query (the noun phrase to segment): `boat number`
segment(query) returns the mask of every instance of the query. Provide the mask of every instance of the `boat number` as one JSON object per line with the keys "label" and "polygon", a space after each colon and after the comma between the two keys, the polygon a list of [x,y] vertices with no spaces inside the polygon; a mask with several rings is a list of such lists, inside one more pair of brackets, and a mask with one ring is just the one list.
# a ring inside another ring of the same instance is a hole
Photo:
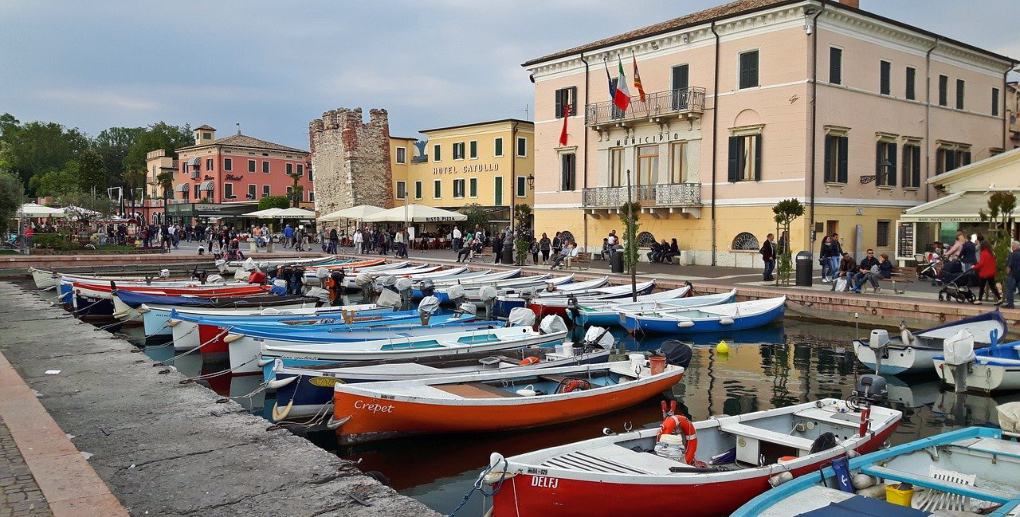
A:
{"label": "boat number", "polygon": [[556,478],[541,476],[533,476],[531,486],[535,487],[550,488],[554,489],[558,487],[558,479]]}
{"label": "boat number", "polygon": [[373,413],[393,413],[394,405],[385,405],[374,403],[367,403],[363,401],[359,400],[354,403],[355,409],[365,409]]}

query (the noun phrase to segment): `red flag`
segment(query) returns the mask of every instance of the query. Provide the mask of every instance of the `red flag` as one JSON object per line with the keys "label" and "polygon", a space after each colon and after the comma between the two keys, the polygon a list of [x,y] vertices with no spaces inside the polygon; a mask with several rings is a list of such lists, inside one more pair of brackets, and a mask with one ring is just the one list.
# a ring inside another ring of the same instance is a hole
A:
{"label": "red flag", "polygon": [[636,60],[636,56],[632,53],[633,64],[634,78],[634,85],[637,90],[639,94],[640,99],[641,103],[646,101],[646,94],[643,89],[641,79],[639,74],[638,67]]}
{"label": "red flag", "polygon": [[563,124],[561,133],[559,141],[559,146],[566,146],[568,141],[567,123],[570,112],[570,106],[568,103],[564,103],[562,112]]}

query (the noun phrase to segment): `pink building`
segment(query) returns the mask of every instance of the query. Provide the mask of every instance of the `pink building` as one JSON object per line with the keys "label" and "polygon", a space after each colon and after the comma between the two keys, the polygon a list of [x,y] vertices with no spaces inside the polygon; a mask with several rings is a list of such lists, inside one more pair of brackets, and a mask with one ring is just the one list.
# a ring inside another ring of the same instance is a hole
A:
{"label": "pink building", "polygon": [[216,139],[216,129],[204,124],[194,130],[195,144],[176,150],[178,168],[174,182],[174,201],[166,210],[171,218],[185,218],[231,217],[256,210],[259,199],[270,196],[291,195],[294,176],[299,176],[298,185],[302,187],[301,202],[303,207],[310,208],[314,205],[313,173],[309,164],[309,152],[262,140],[238,133],[227,137]]}
{"label": "pink building", "polygon": [[[524,62],[535,83],[535,219],[538,232],[567,231],[581,246],[596,252],[610,229],[620,230],[619,207],[625,202],[628,171],[635,200],[641,203],[641,243],[677,238],[686,263],[748,266],[761,262],[756,250],[767,234],[776,230],[771,207],[783,199],[796,198],[807,207],[786,238],[796,252],[807,248],[817,253],[822,235],[838,232],[847,251],[861,253],[866,247],[912,259],[914,250],[897,246],[902,211],[936,197],[926,179],[1009,148],[1005,74],[1018,63],[1011,58],[863,10],[856,0],[741,0],[613,36],[594,35],[595,41]],[[605,68],[615,77],[621,60],[632,98],[626,113],[612,108]],[[646,99],[640,99],[634,85],[633,59],[637,59]],[[559,144],[564,104],[569,105],[567,145]],[[933,235],[901,242],[931,242]]]}

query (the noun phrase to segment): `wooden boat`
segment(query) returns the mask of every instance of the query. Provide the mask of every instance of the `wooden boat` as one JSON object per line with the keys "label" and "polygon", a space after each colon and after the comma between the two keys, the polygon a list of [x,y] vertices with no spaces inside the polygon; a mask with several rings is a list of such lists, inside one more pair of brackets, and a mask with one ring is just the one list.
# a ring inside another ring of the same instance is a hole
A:
{"label": "wooden boat", "polygon": [[[155,304],[197,307],[265,307],[275,303],[280,303],[282,295],[274,294],[281,291],[269,291],[267,286],[251,286],[265,288],[258,290],[238,290],[236,294],[214,294],[211,290],[207,296],[203,293],[174,295],[149,292],[140,292],[118,289],[109,293],[114,307],[113,316],[125,320],[135,320],[143,315],[137,309],[146,304]],[[284,303],[288,302],[317,303],[321,301],[316,298],[297,295],[289,295],[282,299]]]}
{"label": "wooden boat", "polygon": [[679,382],[685,372],[681,366],[666,365],[662,371],[654,374],[646,367],[636,368],[630,360],[600,364],[549,368],[538,371],[501,371],[441,378],[335,385],[334,390],[334,425],[341,443],[359,443],[421,433],[501,431],[549,425],[577,420],[621,409],[655,396]]}
{"label": "wooden boat", "polygon": [[583,325],[596,325],[607,326],[620,324],[619,313],[624,312],[645,312],[659,309],[694,308],[723,304],[733,302],[736,293],[735,289],[725,293],[685,297],[690,291],[689,285],[676,289],[643,296],[639,296],[639,302],[633,302],[627,298],[621,299],[586,301],[578,301],[579,308],[574,322]]}
{"label": "wooden boat", "polygon": [[[572,297],[579,301],[583,300],[587,303],[596,303],[609,300],[621,300],[632,296],[635,287],[638,296],[650,296],[655,286],[654,280],[632,286],[626,284],[609,287],[603,287],[576,292],[557,289],[557,291],[540,293],[528,301],[527,305],[539,318],[549,315],[558,315],[567,318],[566,310]],[[564,292],[568,295],[563,297]]]}
{"label": "wooden boat", "polygon": [[285,366],[285,360],[279,358],[266,367],[264,379],[276,393],[276,402],[271,415],[273,420],[306,417],[319,413],[325,405],[333,402],[334,386],[338,383],[342,384],[440,378],[454,375],[477,374],[498,371],[508,372],[600,363],[609,359],[610,350],[603,348],[574,348],[573,343],[565,343],[555,348],[525,348],[503,351],[498,354],[484,353],[434,359],[429,358],[413,362],[381,362],[334,368]]}
{"label": "wooden boat", "polygon": [[[966,365],[967,373],[965,384],[966,388],[986,392],[1020,390],[1020,341],[999,345],[994,345],[974,351],[974,360]],[[934,356],[933,361],[937,375],[947,384],[956,386],[955,369],[948,365],[943,355]]]}
{"label": "wooden boat", "polygon": [[664,334],[684,334],[744,330],[767,325],[784,316],[786,297],[773,298],[693,308],[660,309],[644,312],[620,312],[620,324],[631,333],[637,332]]}
{"label": "wooden boat", "polygon": [[203,298],[265,294],[270,287],[246,284],[176,287],[127,286],[122,289],[118,288],[124,299],[114,300],[114,288],[109,285],[93,284],[86,284],[75,281],[71,285],[71,291],[67,297],[72,303],[76,315],[80,316],[84,314],[93,315],[112,316],[116,313],[121,313],[121,317],[137,317],[138,315],[131,304],[152,301],[170,296],[180,299],[179,304]]}
{"label": "wooden boat", "polygon": [[[820,467],[851,451],[863,453],[877,450],[892,433],[902,416],[899,411],[873,406],[868,417],[843,400],[825,399],[818,401],[734,416],[719,416],[689,424],[684,419],[678,426],[688,439],[669,434],[660,438],[661,427],[599,437],[506,458],[495,452],[490,459],[490,469],[484,480],[495,493],[492,499],[492,516],[572,516],[663,515],[708,516],[726,515],[755,496],[768,490],[771,477],[788,472],[795,476],[816,472]],[[669,430],[678,424],[668,415],[662,425]],[[860,431],[863,419],[870,427],[864,432]],[[389,401],[373,406],[388,408]]]}
{"label": "wooden boat", "polygon": [[[209,304],[185,306],[162,304],[145,304],[133,309],[141,315],[145,338],[172,335],[172,328],[168,325],[173,309],[183,309],[198,310],[209,316],[251,315],[289,313],[296,310],[315,310],[320,302],[316,297],[286,295],[282,296],[272,295],[258,295],[252,296],[217,298],[209,299]],[[339,307],[327,307],[335,312],[328,313],[339,315]],[[114,312],[114,316],[118,317],[121,313]],[[127,318],[127,312],[122,316]]]}
{"label": "wooden boat", "polygon": [[29,269],[35,284],[38,289],[46,289],[56,287],[65,277],[90,280],[98,282],[119,281],[134,281],[143,282],[147,279],[142,276],[109,276],[92,274],[78,273],[71,275],[67,275],[54,271],[30,267]]}
{"label": "wooden boat", "polygon": [[[239,269],[244,269],[245,263],[266,264],[271,267],[282,265],[298,265],[306,267],[329,264],[337,261],[336,257],[328,256],[320,256],[322,257],[301,258],[295,257],[291,258],[273,259],[267,259],[255,261],[255,257],[250,257],[244,260],[226,261],[222,263],[217,263],[224,272],[234,272]],[[342,264],[343,266],[350,262],[345,260]]]}
{"label": "wooden boat", "polygon": [[309,344],[296,340],[271,339],[232,334],[227,335],[228,349],[231,370],[236,374],[256,373],[261,371],[262,366],[257,363],[258,357],[267,364],[278,357],[305,359],[310,364],[325,362],[355,363],[361,361],[392,360],[405,360],[412,361],[426,357],[449,356],[465,353],[491,352],[529,346],[551,346],[561,343],[566,335],[566,331],[542,334],[529,327],[509,327],[466,332],[440,333],[442,329],[433,335],[351,343],[346,342]]}
{"label": "wooden boat", "polygon": [[[1020,508],[1020,443],[1006,437],[1003,430],[983,427],[969,427],[914,441],[837,463],[818,472],[788,481],[756,497],[736,510],[733,517],[805,515],[976,515],[980,514],[1015,515]],[[906,504],[907,508],[884,501],[888,494]],[[889,490],[901,483],[911,484],[909,492]]]}
{"label": "wooden boat", "polygon": [[[866,366],[880,374],[896,375],[901,374],[913,374],[931,370],[935,356],[942,354],[944,341],[953,336],[960,330],[966,330],[974,336],[976,347],[980,348],[992,344],[992,331],[999,337],[1006,335],[1007,323],[999,311],[995,310],[986,313],[933,327],[914,334],[901,325],[900,336],[890,337],[887,331],[879,329],[872,331],[868,341],[854,340],[853,347],[858,360]],[[876,356],[881,361],[880,368],[876,370]]]}

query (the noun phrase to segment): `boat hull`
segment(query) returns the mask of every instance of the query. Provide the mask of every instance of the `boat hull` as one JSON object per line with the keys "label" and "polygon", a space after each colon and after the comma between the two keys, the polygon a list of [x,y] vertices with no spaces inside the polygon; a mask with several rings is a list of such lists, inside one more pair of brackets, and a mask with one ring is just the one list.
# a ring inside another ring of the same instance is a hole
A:
{"label": "boat hull", "polygon": [[619,314],[620,325],[632,333],[640,332],[648,334],[665,334],[684,335],[715,332],[737,331],[751,329],[767,325],[782,317],[785,311],[785,304],[759,314],[728,318],[712,318],[689,320],[684,322],[655,318],[641,317],[626,313]]}
{"label": "boat hull", "polygon": [[[1012,361],[1013,365],[993,358],[985,361],[978,361],[969,365],[966,381],[966,386],[968,390],[988,392],[997,391],[1020,390],[1020,361]],[[944,359],[938,358],[933,361],[937,375],[947,384],[956,386],[956,381],[954,368],[944,364]]]}
{"label": "boat hull", "polygon": [[[888,357],[882,357],[879,374],[886,375],[906,375],[919,373],[931,370],[935,356],[940,355],[943,351],[932,349],[922,349],[911,347],[893,348],[888,349]],[[876,364],[876,353],[866,343],[859,341],[854,341],[854,348],[855,354],[860,362],[874,372]]]}

